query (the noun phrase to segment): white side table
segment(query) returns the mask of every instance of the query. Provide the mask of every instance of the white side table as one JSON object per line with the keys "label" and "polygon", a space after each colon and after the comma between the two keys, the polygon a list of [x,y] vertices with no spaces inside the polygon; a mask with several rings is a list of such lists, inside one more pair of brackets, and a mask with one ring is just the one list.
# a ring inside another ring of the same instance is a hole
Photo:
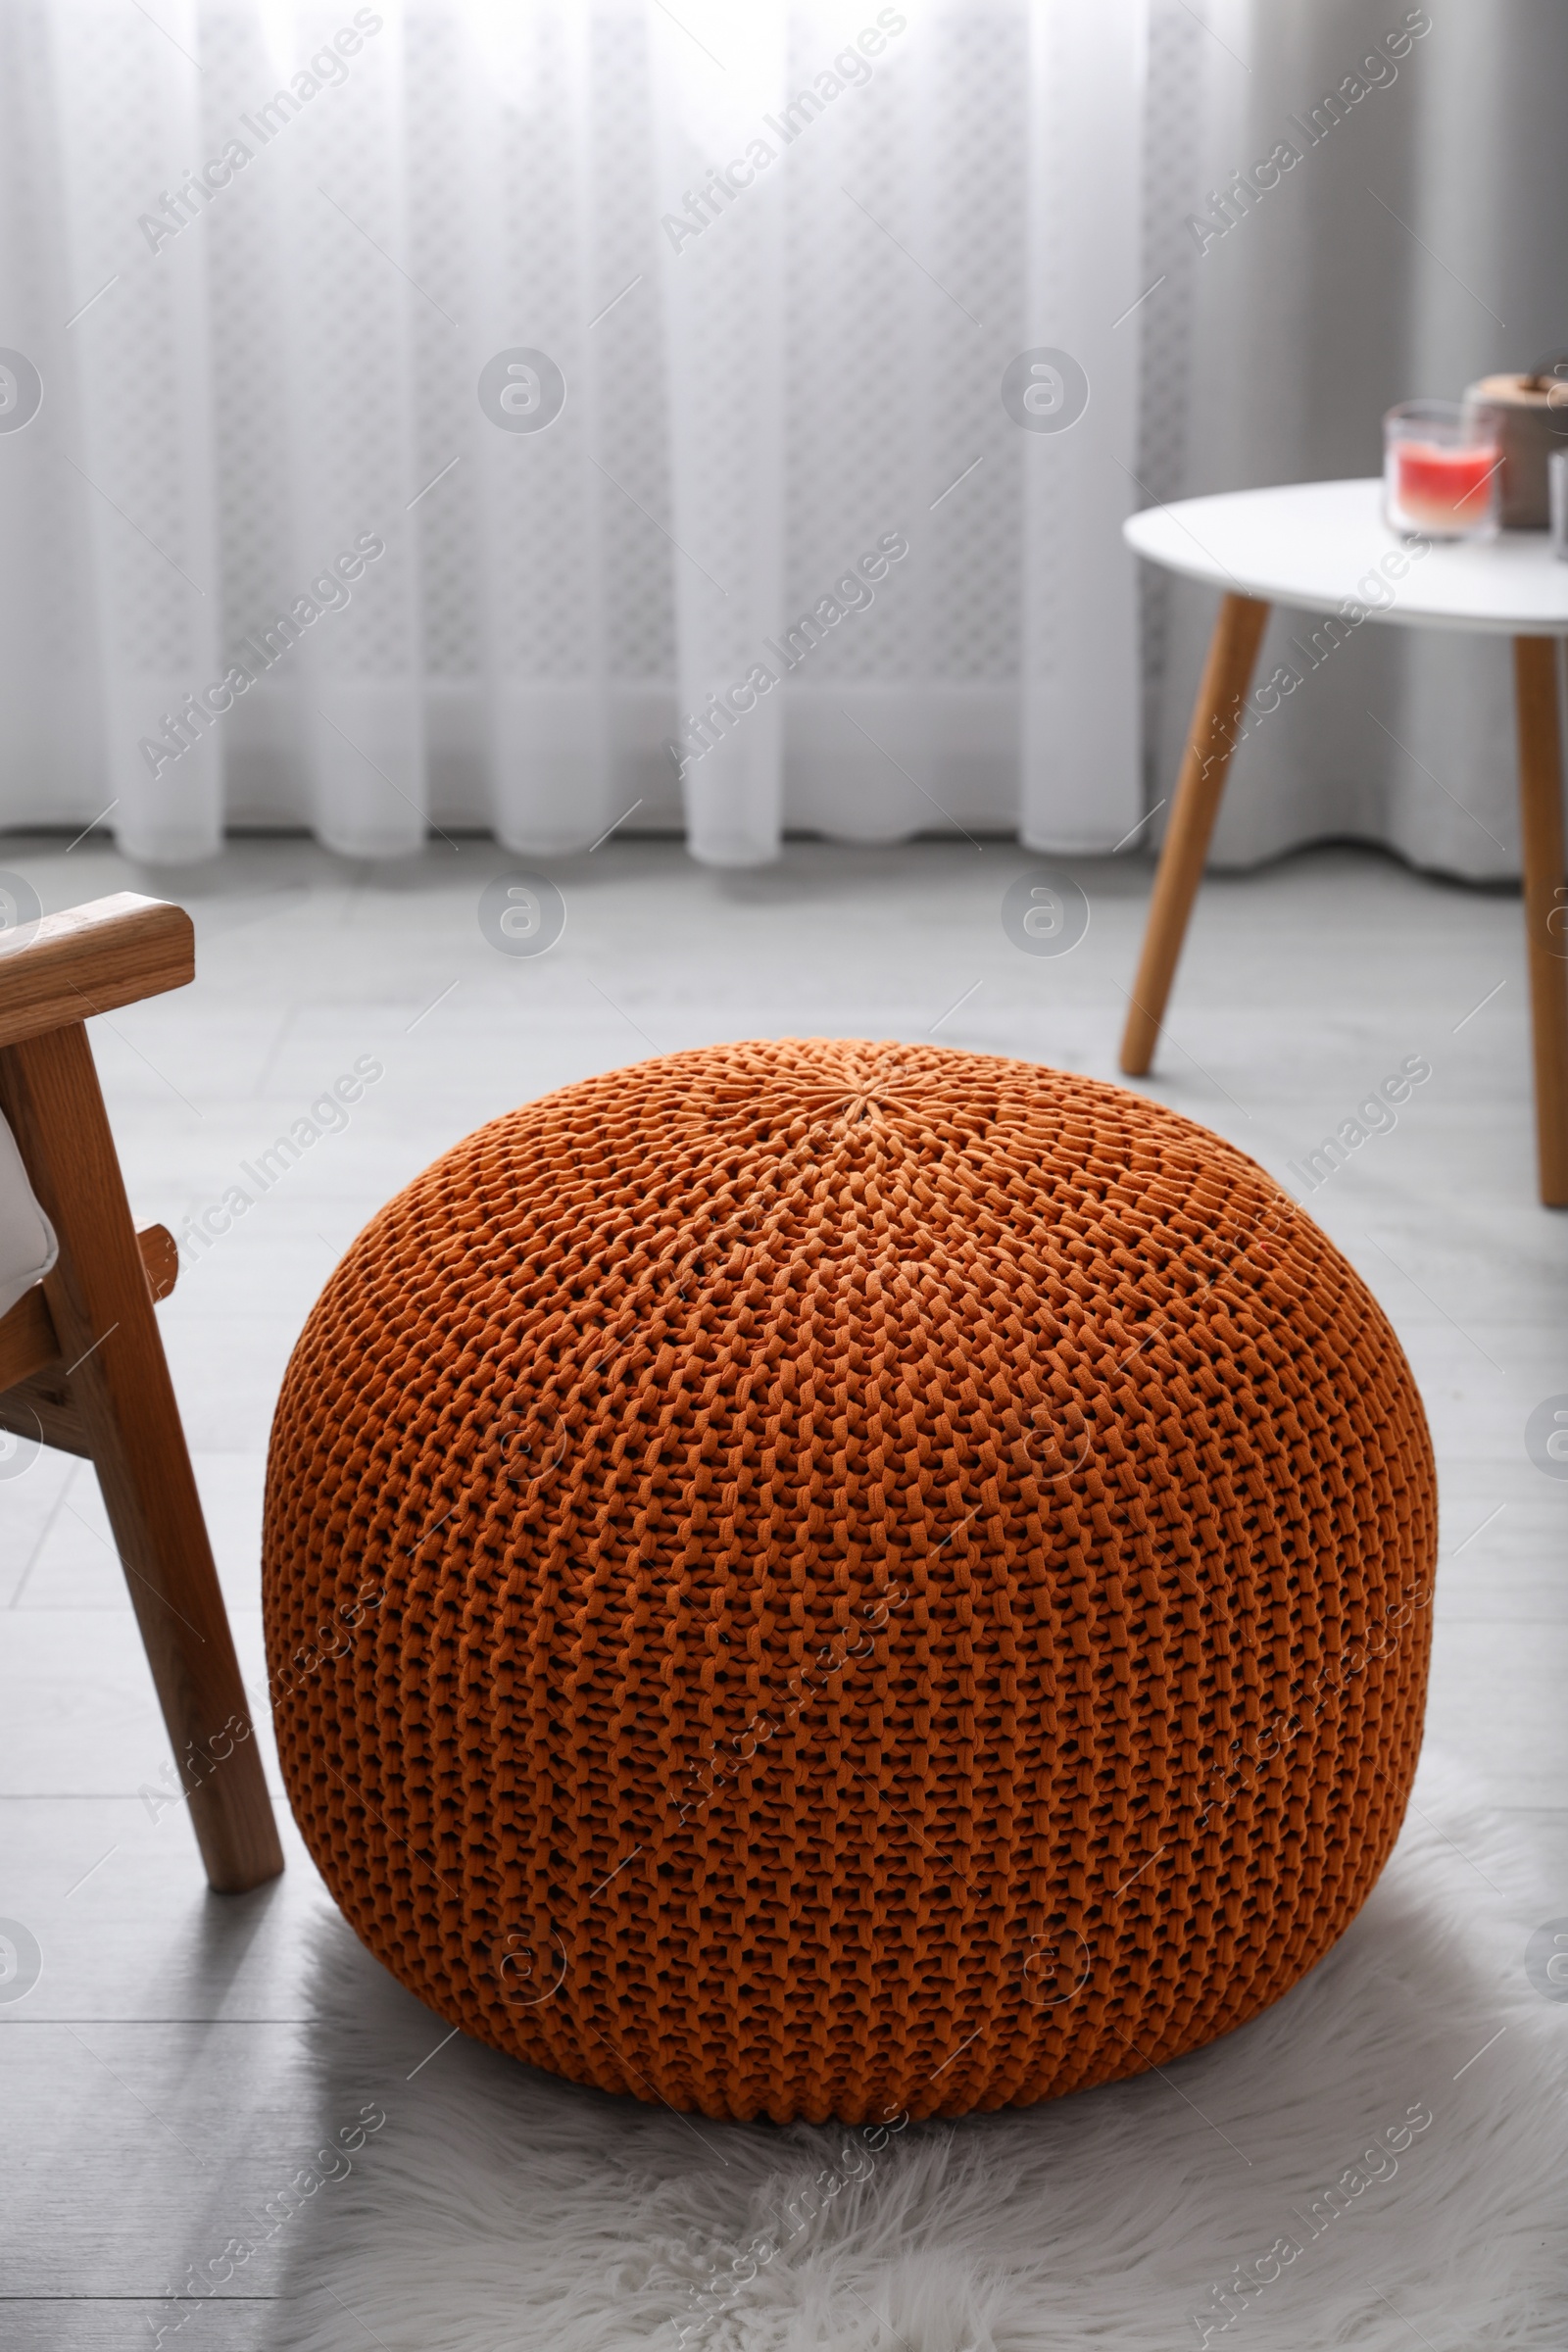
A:
{"label": "white side table", "polygon": [[1568,634],[1568,564],[1553,560],[1545,533],[1511,532],[1491,543],[1407,543],[1387,528],[1381,517],[1382,483],[1375,479],[1286,486],[1196,499],[1141,512],[1124,524],[1125,539],[1142,558],[1219,589],[1223,597],[1199,692],[1159,864],[1121,1056],[1122,1070],[1140,1076],[1150,1068],[1271,604],[1334,613],[1357,604],[1369,621],[1502,634],[1513,637],[1521,805],[1525,925],[1531,996],[1541,1198],[1549,1205],[1568,1205],[1568,886],[1564,880],[1556,642]]}

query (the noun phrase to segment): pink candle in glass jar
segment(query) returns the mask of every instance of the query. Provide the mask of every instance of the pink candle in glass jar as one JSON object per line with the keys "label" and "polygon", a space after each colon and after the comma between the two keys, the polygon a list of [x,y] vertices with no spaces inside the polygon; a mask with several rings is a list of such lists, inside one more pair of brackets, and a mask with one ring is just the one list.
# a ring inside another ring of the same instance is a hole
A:
{"label": "pink candle in glass jar", "polygon": [[1496,438],[1476,414],[1453,403],[1422,400],[1406,403],[1389,412],[1385,419],[1385,514],[1393,529],[1446,539],[1491,537],[1498,526],[1501,453]]}

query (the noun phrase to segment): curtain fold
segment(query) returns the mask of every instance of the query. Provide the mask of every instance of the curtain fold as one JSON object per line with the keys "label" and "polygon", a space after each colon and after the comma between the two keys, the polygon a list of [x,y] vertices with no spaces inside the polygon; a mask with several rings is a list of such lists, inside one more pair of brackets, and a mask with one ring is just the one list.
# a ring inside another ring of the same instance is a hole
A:
{"label": "curtain fold", "polygon": [[782,830],[783,662],[772,648],[784,634],[786,167],[780,159],[788,117],[789,22],[782,0],[754,0],[744,19],[732,8],[699,0],[678,19],[662,16],[653,29],[656,200],[660,206],[657,265],[665,339],[670,476],[669,559],[675,621],[675,715],[666,755],[682,791],[689,844],[697,858],[716,865],[750,865],[775,856]]}
{"label": "curtain fold", "polygon": [[[363,26],[331,5],[315,5],[263,24],[272,33],[260,87],[286,88],[302,100],[251,168],[274,170],[273,218],[286,271],[276,314],[286,449],[277,486],[283,493],[289,567],[270,635],[252,629],[243,642],[274,662],[303,766],[311,824],[329,847],[362,856],[394,857],[417,850],[424,835],[422,546],[429,509],[412,502],[424,458],[419,412],[421,362],[453,332],[445,306],[421,288],[416,174],[405,169],[413,131],[409,96],[416,59],[365,10]],[[363,37],[347,59],[333,45],[345,22]],[[297,91],[290,67],[325,85],[312,97]],[[325,60],[336,59],[347,79],[337,83]],[[236,472],[248,463],[242,446],[232,453]]]}
{"label": "curtain fold", "polygon": [[[425,433],[424,575],[455,579],[471,566],[471,582],[440,603],[441,650],[426,657],[474,679],[468,694],[478,704],[483,803],[495,834],[512,849],[548,858],[591,845],[617,815],[608,703],[606,498],[617,496],[598,465],[612,346],[594,324],[606,287],[624,256],[625,233],[596,209],[595,184],[612,160],[596,100],[593,23],[580,13],[525,6],[415,25],[433,69],[451,51],[451,96],[423,112],[418,144],[435,164],[423,215],[434,226],[421,282],[463,287],[463,330],[450,338],[451,365],[425,378]],[[465,210],[448,219],[437,183],[454,125],[467,144]]]}
{"label": "curtain fold", "polygon": [[1021,836],[1036,848],[1096,850],[1111,846],[1134,828],[1142,812],[1136,582],[1119,542],[1121,521],[1142,503],[1133,468],[1142,331],[1141,228],[1147,25],[1134,10],[1066,8],[1036,0],[1032,20],[1028,292],[1031,346],[1063,346],[1085,375],[1079,388],[1059,362],[1061,409],[1039,419],[1048,425],[1085,397],[1084,414],[1070,429],[1024,433],[1024,560],[1021,665]]}
{"label": "curtain fold", "polygon": [[[202,138],[197,78],[178,54],[197,38],[192,0],[175,6],[159,51],[106,23],[106,49],[84,73],[78,27],[68,13],[45,14],[46,80],[30,88],[53,103],[34,151],[46,151],[61,200],[61,238],[44,249],[55,270],[27,288],[44,401],[37,418],[4,445],[11,477],[32,475],[48,515],[43,536],[8,545],[8,568],[40,565],[64,588],[49,537],[64,510],[84,562],[91,621],[74,647],[78,676],[95,669],[96,723],[71,816],[88,820],[111,807],[119,839],[147,857],[210,855],[221,835],[223,764],[220,715],[223,620],[209,275],[196,242],[165,229],[161,256],[132,226],[142,206],[157,205]],[[22,724],[24,740],[45,736],[63,681],[10,671],[17,703],[42,700]],[[23,247],[40,207],[32,190],[12,192],[22,208],[11,232]],[[40,648],[51,669],[69,649]]]}

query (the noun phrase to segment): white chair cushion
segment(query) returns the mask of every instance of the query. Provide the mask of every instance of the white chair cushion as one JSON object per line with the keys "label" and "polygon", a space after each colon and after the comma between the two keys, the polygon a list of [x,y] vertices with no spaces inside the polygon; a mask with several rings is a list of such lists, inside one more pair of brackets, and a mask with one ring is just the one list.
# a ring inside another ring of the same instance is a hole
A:
{"label": "white chair cushion", "polygon": [[0,1314],[5,1314],[33,1284],[52,1268],[59,1252],[55,1232],[35,1200],[10,1127],[0,1114]]}

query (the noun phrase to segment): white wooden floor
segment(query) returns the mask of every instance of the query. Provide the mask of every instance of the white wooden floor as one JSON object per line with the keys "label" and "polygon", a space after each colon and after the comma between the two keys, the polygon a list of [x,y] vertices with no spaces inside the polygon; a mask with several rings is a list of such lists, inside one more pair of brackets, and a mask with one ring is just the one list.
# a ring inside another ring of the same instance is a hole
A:
{"label": "white wooden floor", "polygon": [[[569,906],[564,938],[541,960],[503,957],[480,936],[475,909],[483,884],[517,864],[486,842],[438,845],[416,865],[371,870],[296,842],[241,843],[210,868],[148,875],[90,841],[74,850],[10,838],[0,854],[55,908],[126,886],[181,899],[198,924],[197,986],[92,1025],[137,1219],[178,1226],[364,1054],[385,1064],[344,1132],[325,1139],[183,1277],[162,1319],[248,1679],[263,1686],[256,1552],[269,1413],[291,1344],[327,1269],[367,1216],[433,1155],[483,1119],[561,1083],[663,1050],[755,1033],[893,1036],[1026,1056],[1110,1078],[1150,876],[1137,859],[1075,867],[1094,911],[1086,940],[1061,960],[1017,953],[998,917],[1004,887],[1034,859],[1008,844],[858,850],[795,844],[775,869],[730,876],[698,870],[675,844],[614,841],[555,874]],[[289,1872],[274,1887],[238,1900],[207,1896],[187,1822],[137,1798],[168,1760],[160,1722],[90,1471],[47,1454],[0,1493],[0,1918],[22,1921],[43,1949],[42,1977],[24,2000],[0,2003],[6,2185],[0,2229],[0,2345],[60,2352],[152,2343],[182,2315],[181,2347],[246,2352],[274,2343],[287,2233],[237,2274],[225,2309],[168,2302],[311,2157],[326,2126],[307,2030],[319,2005],[316,1940],[329,1905],[284,1816]],[[1433,1075],[1310,1203],[1391,1312],[1423,1389],[1442,1463],[1444,1535],[1430,1733],[1548,1853],[1568,1906],[1568,1491],[1526,1457],[1529,1412],[1568,1383],[1568,1213],[1543,1211],[1535,1195],[1518,899],[1425,881],[1375,856],[1333,850],[1204,889],[1152,1094],[1217,1129],[1281,1175],[1407,1055],[1426,1055]]]}

